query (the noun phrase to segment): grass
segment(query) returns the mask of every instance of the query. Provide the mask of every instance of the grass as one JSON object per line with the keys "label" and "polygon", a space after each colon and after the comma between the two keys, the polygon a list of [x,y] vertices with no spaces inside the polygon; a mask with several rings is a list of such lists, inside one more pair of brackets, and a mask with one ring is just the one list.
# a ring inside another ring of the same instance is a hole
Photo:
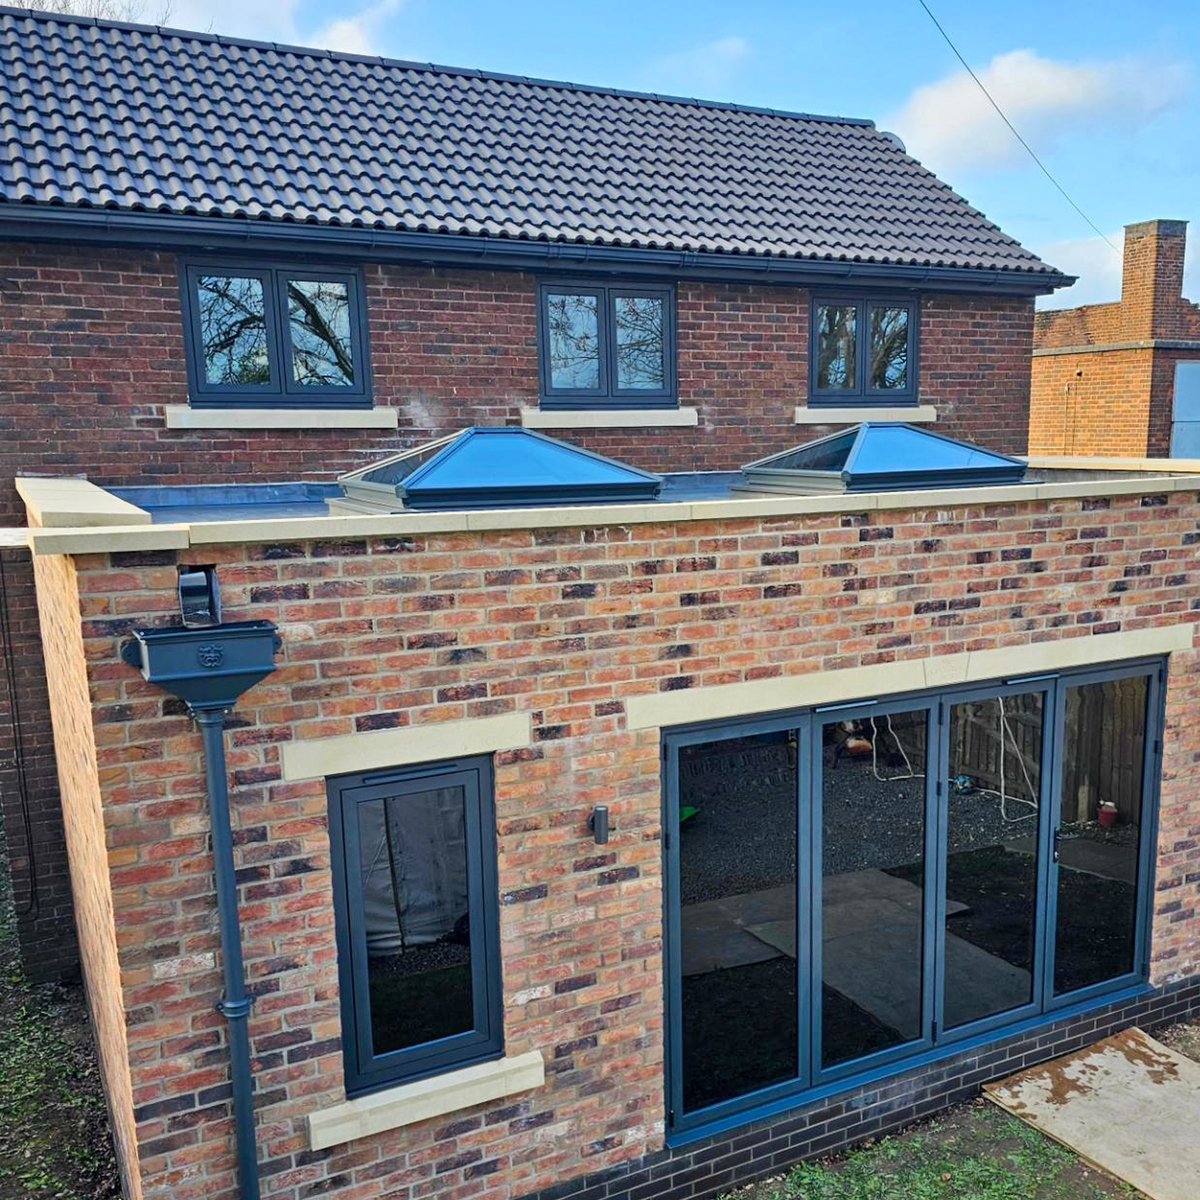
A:
{"label": "grass", "polygon": [[1132,1188],[1086,1166],[1075,1155],[992,1105],[979,1101],[905,1134],[886,1138],[834,1160],[802,1164],[786,1175],[734,1193],[736,1200],[1111,1200],[1139,1195]]}
{"label": "grass", "polygon": [[31,985],[24,977],[20,963],[4,845],[0,838],[0,1200],[116,1200],[120,1192],[103,1097],[82,994],[79,988]]}

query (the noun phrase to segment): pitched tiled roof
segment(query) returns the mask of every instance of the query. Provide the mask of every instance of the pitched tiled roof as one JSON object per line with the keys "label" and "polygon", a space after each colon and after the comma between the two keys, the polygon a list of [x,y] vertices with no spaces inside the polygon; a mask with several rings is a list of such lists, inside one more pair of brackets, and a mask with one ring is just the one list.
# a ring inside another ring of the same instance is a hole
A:
{"label": "pitched tiled roof", "polygon": [[39,205],[216,217],[609,246],[1028,273],[1056,283],[1057,273],[993,225],[869,122],[751,109],[235,40],[198,34],[0,8],[0,205]]}

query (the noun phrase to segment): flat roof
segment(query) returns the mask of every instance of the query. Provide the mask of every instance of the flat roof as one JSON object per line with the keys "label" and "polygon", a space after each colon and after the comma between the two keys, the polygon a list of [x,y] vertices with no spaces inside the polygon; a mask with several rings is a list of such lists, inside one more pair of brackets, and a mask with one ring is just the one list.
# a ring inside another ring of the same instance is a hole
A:
{"label": "flat roof", "polygon": [[1024,483],[857,493],[762,496],[733,491],[745,479],[739,471],[670,474],[657,500],[629,503],[360,514],[330,514],[325,500],[339,494],[335,485],[292,481],[272,484],[102,488],[82,478],[18,478],[17,486],[29,513],[29,543],[36,554],[80,554],[127,550],[184,549],[207,545],[414,535],[444,532],[519,530],[921,509],[957,508],[1093,497],[1200,491],[1200,460],[1069,458],[1034,456]]}

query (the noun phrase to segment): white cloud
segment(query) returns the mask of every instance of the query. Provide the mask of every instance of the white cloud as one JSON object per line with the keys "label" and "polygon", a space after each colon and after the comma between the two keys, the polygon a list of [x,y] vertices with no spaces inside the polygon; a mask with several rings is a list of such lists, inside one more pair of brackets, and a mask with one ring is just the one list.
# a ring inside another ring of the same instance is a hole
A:
{"label": "white cloud", "polygon": [[[1123,230],[1118,230],[1107,235],[1115,251],[1099,237],[1060,241],[1037,250],[1039,256],[1065,273],[1078,276],[1078,282],[1071,287],[1039,299],[1038,309],[1058,309],[1119,300],[1121,295]],[[1200,255],[1192,253],[1192,244],[1189,240],[1184,273],[1184,295],[1194,300],[1200,299]]]}
{"label": "white cloud", "polygon": [[1118,300],[1121,292],[1122,258],[1122,231],[1117,231],[1106,235],[1116,248],[1116,252],[1099,237],[1061,241],[1037,250],[1040,257],[1066,274],[1078,276],[1078,283],[1039,299],[1038,308],[1065,308]]}
{"label": "white cloud", "polygon": [[163,23],[173,27],[192,30],[364,54],[382,54],[381,39],[387,20],[402,9],[404,0],[378,0],[344,16],[315,27],[298,20],[299,0],[170,0],[169,14]]}
{"label": "white cloud", "polygon": [[[1016,127],[1037,148],[1046,146],[1071,129],[1100,124],[1136,128],[1181,98],[1189,86],[1188,71],[1176,64],[1131,59],[1103,62],[1067,62],[1044,58],[1027,49],[998,54],[978,76]],[[918,87],[901,108],[882,123],[900,134],[910,152],[937,171],[977,167],[1003,167],[1020,160],[1025,153],[967,72],[958,71],[936,82]]]}
{"label": "white cloud", "polygon": [[741,36],[729,36],[698,46],[661,56],[648,63],[641,72],[647,88],[658,92],[695,95],[726,86],[751,54],[751,44]]}
{"label": "white cloud", "polygon": [[380,34],[387,19],[395,15],[402,6],[403,0],[380,0],[345,18],[331,22],[311,35],[312,44],[322,48],[351,53],[367,55],[380,53]]}

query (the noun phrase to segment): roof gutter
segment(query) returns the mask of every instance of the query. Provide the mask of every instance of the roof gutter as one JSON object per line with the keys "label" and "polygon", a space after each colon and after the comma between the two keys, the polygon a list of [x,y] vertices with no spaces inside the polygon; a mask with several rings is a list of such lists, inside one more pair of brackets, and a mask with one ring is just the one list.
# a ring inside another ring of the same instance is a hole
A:
{"label": "roof gutter", "polygon": [[835,283],[1031,296],[1047,294],[1076,282],[1074,277],[1055,272],[959,268],[660,249],[391,230],[362,227],[306,224],[237,218],[191,216],[18,204],[0,204],[0,238],[11,240],[62,241],[228,252],[285,253],[514,271],[579,272],[785,284]]}

